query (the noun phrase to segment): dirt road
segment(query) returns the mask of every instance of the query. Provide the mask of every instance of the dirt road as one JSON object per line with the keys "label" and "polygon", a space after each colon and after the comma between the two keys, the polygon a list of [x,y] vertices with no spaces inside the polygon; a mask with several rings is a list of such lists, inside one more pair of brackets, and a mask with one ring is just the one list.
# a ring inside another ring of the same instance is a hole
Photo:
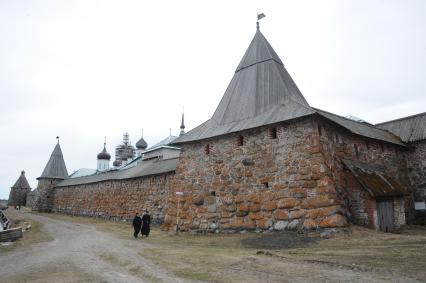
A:
{"label": "dirt road", "polygon": [[[167,282],[185,282],[140,256],[140,254],[149,244],[144,243],[142,239],[136,240],[131,239],[125,240],[108,233],[99,231],[93,226],[57,220],[37,215],[28,214],[28,217],[43,224],[43,230],[52,237],[53,241],[36,244],[24,250],[22,249],[0,256],[0,277],[2,282],[32,282],[36,281],[45,282],[76,282],[84,281],[93,282],[150,282],[154,281]],[[147,281],[141,278],[148,278]]]}
{"label": "dirt road", "polygon": [[127,224],[53,214],[46,216],[26,213],[20,215],[42,223],[42,231],[52,238],[52,241],[22,246],[8,252],[0,253],[0,282],[40,282],[177,282],[294,282],[424,282],[424,255],[426,239],[426,229],[410,231],[402,235],[379,233],[364,229],[355,229],[352,235],[342,235],[335,238],[318,242],[304,243],[300,248],[278,249],[282,242],[293,242],[298,236],[290,234],[257,235],[253,233],[197,235],[183,234],[174,236],[154,228],[149,239],[132,239],[131,227]]}

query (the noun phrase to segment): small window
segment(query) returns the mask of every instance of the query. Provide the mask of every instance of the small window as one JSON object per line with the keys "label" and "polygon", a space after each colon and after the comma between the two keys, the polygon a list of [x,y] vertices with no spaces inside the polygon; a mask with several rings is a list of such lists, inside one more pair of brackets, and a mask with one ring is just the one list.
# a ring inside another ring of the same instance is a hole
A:
{"label": "small window", "polygon": [[267,182],[265,182],[261,184],[265,185],[264,186],[264,188],[269,188],[269,183]]}
{"label": "small window", "polygon": [[209,155],[211,151],[211,149],[210,144],[206,144],[204,150],[206,155]]}
{"label": "small window", "polygon": [[212,196],[216,196],[216,192],[215,191],[211,191],[210,194]]}
{"label": "small window", "polygon": [[277,139],[277,128],[275,127],[269,129],[269,134],[271,139]]}
{"label": "small window", "polygon": [[318,125],[318,131],[320,137],[322,134],[322,129],[320,125]]}
{"label": "small window", "polygon": [[380,144],[382,154],[384,152],[384,148],[383,144]]}
{"label": "small window", "polygon": [[238,135],[237,142],[237,146],[243,146],[244,144],[244,138],[241,134],[239,137]]}

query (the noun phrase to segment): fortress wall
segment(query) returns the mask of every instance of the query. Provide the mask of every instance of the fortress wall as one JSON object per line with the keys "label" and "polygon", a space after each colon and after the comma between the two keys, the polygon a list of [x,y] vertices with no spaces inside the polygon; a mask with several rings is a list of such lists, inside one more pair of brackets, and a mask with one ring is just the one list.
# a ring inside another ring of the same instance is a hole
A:
{"label": "fortress wall", "polygon": [[[331,173],[325,162],[316,125],[312,118],[253,129],[192,143],[183,144],[172,188],[173,191],[184,191],[184,196],[178,197],[172,193],[164,225],[171,227],[176,223],[177,205],[179,200],[179,222],[181,230],[250,229],[314,229],[318,227],[337,227],[347,225],[341,201],[338,197]],[[244,140],[244,146],[238,146],[240,134]],[[276,127],[277,138],[273,139],[274,133]]]}
{"label": "fortress wall", "polygon": [[[426,203],[426,140],[410,143],[410,149],[407,153],[407,161],[408,175],[411,187],[414,192],[414,201],[420,203]],[[426,210],[416,210],[416,215],[415,219],[416,223],[421,224],[426,224]]]}
{"label": "fortress wall", "polygon": [[12,187],[9,195],[8,204],[10,206],[17,206],[17,205],[21,206],[25,206],[26,204],[27,195],[30,191],[32,189],[13,188]]}
{"label": "fortress wall", "polygon": [[174,173],[167,173],[156,175],[124,180],[102,181],[104,182],[62,187],[56,187],[54,190],[54,198],[53,211],[56,212],[74,215],[96,217],[114,220],[129,219],[133,218],[135,212],[141,213],[146,209],[149,211],[155,223],[162,223],[164,219],[164,211],[171,183]]}
{"label": "fortress wall", "polygon": [[[344,200],[352,222],[359,225],[367,226],[371,228],[378,228],[376,200],[363,188],[341,161],[343,159],[356,161],[371,165],[377,165],[384,169],[385,173],[407,188],[410,188],[406,167],[406,162],[405,155],[408,150],[403,147],[356,135],[335,125],[324,119],[319,119],[317,123],[321,131],[320,140],[325,159],[325,163],[332,173],[333,179],[340,196]],[[395,216],[398,221],[394,226],[398,227],[405,224],[405,218],[400,215],[406,214],[409,218],[412,213],[412,205],[411,196],[405,196],[405,206],[402,198],[395,199],[394,212]]]}

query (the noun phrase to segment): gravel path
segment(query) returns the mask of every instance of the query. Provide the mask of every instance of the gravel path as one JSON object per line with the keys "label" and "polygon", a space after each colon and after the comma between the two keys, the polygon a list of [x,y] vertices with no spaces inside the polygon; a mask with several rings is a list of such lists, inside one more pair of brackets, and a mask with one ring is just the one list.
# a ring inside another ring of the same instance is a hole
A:
{"label": "gravel path", "polygon": [[[32,273],[41,273],[47,270],[68,268],[79,270],[90,275],[91,281],[106,282],[187,282],[175,277],[167,271],[160,268],[138,254],[150,245],[139,240],[127,240],[118,238],[105,232],[99,231],[93,226],[57,220],[37,215],[29,214],[30,218],[43,224],[42,230],[53,237],[53,241],[36,244],[26,249],[20,249],[14,252],[0,255],[0,278],[12,278],[17,275],[28,274],[29,278]],[[148,278],[146,280],[140,278]]]}

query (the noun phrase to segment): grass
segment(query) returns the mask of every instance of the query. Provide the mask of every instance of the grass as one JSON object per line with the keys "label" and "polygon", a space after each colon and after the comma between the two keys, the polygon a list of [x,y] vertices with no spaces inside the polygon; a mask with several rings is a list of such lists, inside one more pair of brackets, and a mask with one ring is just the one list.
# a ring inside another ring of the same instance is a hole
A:
{"label": "grass", "polygon": [[113,265],[118,267],[121,269],[126,269],[131,275],[136,276],[142,278],[146,281],[153,282],[161,282],[161,280],[152,274],[145,268],[139,265],[136,265],[129,261],[121,258],[115,254],[109,253],[105,253],[100,255],[101,259],[108,262]]}
{"label": "grass", "polygon": [[[426,276],[426,228],[413,226],[398,234],[388,234],[353,226],[350,233],[340,233],[327,240],[318,239],[318,234],[315,241],[299,244],[292,248],[274,248],[281,238],[275,239],[272,248],[246,244],[269,241],[270,235],[250,233],[240,234],[220,234],[192,235],[185,233],[176,235],[153,228],[149,238],[138,240],[151,244],[140,252],[141,256],[161,267],[172,272],[178,277],[199,281],[214,282],[291,282],[303,278],[307,281],[341,281],[359,281],[377,278],[400,281],[408,279],[423,281]],[[131,239],[133,231],[129,223],[110,222],[98,219],[51,214],[45,216],[63,220],[94,225],[100,230],[114,234],[121,238]],[[149,271],[108,255],[104,255],[104,259],[124,268],[134,275],[156,282],[157,278],[150,278]],[[287,234],[282,241],[294,241],[294,237],[301,237],[296,234]],[[340,279],[336,277],[336,272],[346,274],[353,277]],[[373,276],[371,277],[355,277],[357,276]],[[264,252],[258,254],[259,249]]]}
{"label": "grass", "polygon": [[42,271],[35,271],[17,275],[1,279],[1,282],[6,283],[33,283],[56,282],[66,283],[83,282],[101,282],[100,278],[95,277],[74,266],[69,263],[61,263],[63,264],[52,265],[47,267]]}

